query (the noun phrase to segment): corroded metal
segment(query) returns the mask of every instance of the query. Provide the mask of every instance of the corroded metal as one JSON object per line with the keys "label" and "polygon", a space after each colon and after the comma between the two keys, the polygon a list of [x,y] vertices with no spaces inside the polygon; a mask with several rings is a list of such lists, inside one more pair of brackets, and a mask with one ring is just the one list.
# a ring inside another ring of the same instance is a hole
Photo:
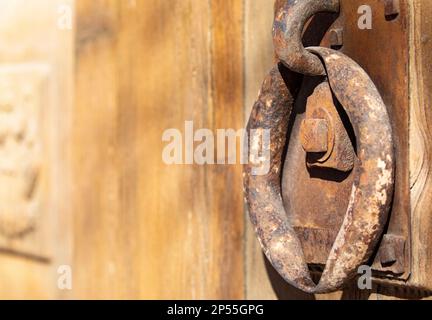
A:
{"label": "corroded metal", "polygon": [[[405,238],[404,274],[394,274],[390,268],[381,266],[378,256],[373,266],[374,280],[380,283],[399,284],[411,278],[412,268],[411,248],[412,244],[411,233],[411,213],[412,207],[410,193],[410,163],[409,159],[410,151],[409,137],[410,101],[409,56],[410,46],[409,42],[410,26],[410,0],[387,1],[397,5],[397,15],[392,15],[395,11],[386,9],[385,0],[351,0],[342,2],[339,17],[334,24],[344,29],[343,47],[339,50],[358,63],[368,74],[373,81],[383,99],[388,111],[393,130],[395,154],[397,161],[395,180],[395,189],[388,226],[386,230],[386,234]],[[359,29],[356,22],[359,18],[357,10],[360,6],[365,4],[370,6],[374,14],[372,31]],[[328,36],[324,36],[323,40],[314,45],[329,46]],[[344,209],[339,214],[344,215]]]}
{"label": "corroded metal", "polygon": [[[390,234],[386,234],[383,238],[381,245],[377,254],[377,262],[375,262],[374,268],[377,269],[379,268],[386,272],[391,274],[398,275],[405,273],[405,253],[406,241],[403,237]],[[376,265],[380,263],[380,266]]]}
{"label": "corroded metal", "polygon": [[[354,165],[355,153],[353,146],[347,131],[335,105],[332,93],[328,82],[324,81],[315,88],[313,94],[307,98],[306,115],[306,122],[312,120],[320,119],[325,120],[329,129],[327,139],[327,150],[322,153],[316,153],[319,151],[304,150],[308,153],[306,159],[309,168],[325,168],[337,170],[343,172],[348,172],[352,170]],[[305,136],[304,127],[303,125],[300,131],[300,139],[304,140]]]}
{"label": "corroded metal", "polygon": [[385,16],[389,18],[391,18],[397,16],[400,12],[400,4],[399,0],[384,0],[384,6]]}
{"label": "corroded metal", "polygon": [[[397,161],[395,177],[395,190],[388,225],[385,231],[386,235],[402,237],[405,241],[404,256],[398,261],[403,261],[404,274],[392,272],[393,266],[382,265],[377,253],[373,258],[373,278],[376,283],[388,285],[400,285],[412,278],[413,269],[411,225],[411,212],[409,156],[409,121],[410,117],[409,82],[409,0],[399,0],[399,14],[395,16],[386,11],[385,0],[350,0],[341,2],[339,14],[318,14],[307,23],[303,40],[305,47],[312,46],[334,47],[354,60],[365,70],[373,81],[381,95],[388,111],[393,131],[395,154]],[[282,191],[286,211],[291,213],[290,218],[301,241],[307,263],[315,270],[320,270],[324,265],[343,220],[348,202],[352,179],[352,174],[344,174],[336,171],[317,168],[306,168],[304,164],[305,157],[312,158],[316,155],[306,156],[299,140],[299,126],[305,115],[306,99],[321,80],[316,81],[317,77],[306,77],[294,109],[296,115],[287,149],[283,168]],[[360,29],[357,22],[360,16],[357,10],[361,5],[369,5],[374,13],[372,30]],[[343,29],[342,46],[335,44],[332,40],[333,29]],[[276,0],[276,13],[286,4],[287,0]],[[328,18],[331,23],[314,23]],[[376,249],[377,252],[384,244],[383,239]],[[311,42],[306,35],[316,35]],[[349,121],[343,116],[343,123],[349,125]],[[296,181],[294,186],[291,181]]]}
{"label": "corroded metal", "polygon": [[334,134],[329,128],[329,122],[325,119],[318,119],[306,119],[302,122],[302,126],[301,130],[302,134],[301,137],[302,145],[305,151],[309,153],[326,153],[329,149],[330,145],[329,144],[330,137]]}
{"label": "corroded metal", "polygon": [[330,45],[333,47],[339,47],[343,46],[343,28],[333,28],[329,30],[329,37]]}
{"label": "corroded metal", "polygon": [[290,70],[307,75],[325,75],[325,71],[323,66],[318,57],[305,50],[302,41],[303,32],[305,25],[312,16],[320,12],[339,12],[339,0],[287,0],[284,4],[278,3],[275,5],[277,10],[273,28],[273,37],[276,55]]}
{"label": "corroded metal", "polygon": [[[294,80],[296,74],[282,67],[274,68],[264,82],[259,98],[254,106],[248,126],[248,132],[254,130],[271,129],[271,140],[270,147],[271,157],[269,174],[261,176],[253,176],[253,164],[245,165],[245,193],[251,219],[266,255],[275,268],[287,282],[306,292],[321,293],[337,290],[355,275],[358,267],[369,259],[387,221],[394,181],[394,161],[392,132],[386,108],[375,86],[363,69],[346,56],[330,49],[312,47],[310,51],[322,57],[328,71],[328,81],[336,97],[340,102],[352,123],[357,141],[357,158],[353,173],[353,182],[349,204],[340,230],[332,247],[322,276],[318,284],[313,283],[299,238],[289,218],[290,212],[285,211],[281,193],[281,180],[284,151],[286,146],[289,123],[298,86]],[[263,143],[253,143],[251,152],[261,150]]]}

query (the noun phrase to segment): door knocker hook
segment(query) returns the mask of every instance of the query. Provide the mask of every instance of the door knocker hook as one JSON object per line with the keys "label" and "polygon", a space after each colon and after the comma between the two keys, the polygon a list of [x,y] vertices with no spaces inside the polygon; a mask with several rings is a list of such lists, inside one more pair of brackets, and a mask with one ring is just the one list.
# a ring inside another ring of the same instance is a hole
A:
{"label": "door knocker hook", "polygon": [[273,36],[275,51],[278,58],[289,69],[296,72],[307,75],[326,75],[325,70],[319,58],[305,49],[302,43],[302,36],[305,25],[311,17],[320,12],[331,12],[335,13],[339,12],[340,6],[340,0],[289,0],[277,8],[273,29]]}

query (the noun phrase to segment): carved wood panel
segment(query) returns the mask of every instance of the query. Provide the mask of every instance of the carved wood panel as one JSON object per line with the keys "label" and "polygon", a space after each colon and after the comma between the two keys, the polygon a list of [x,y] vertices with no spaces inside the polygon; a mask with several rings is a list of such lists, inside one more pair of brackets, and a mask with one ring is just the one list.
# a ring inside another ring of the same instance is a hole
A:
{"label": "carved wood panel", "polygon": [[66,297],[69,292],[59,290],[57,283],[59,266],[71,264],[71,240],[72,224],[70,220],[70,172],[68,168],[68,132],[71,121],[72,81],[73,29],[64,28],[63,17],[68,8],[73,9],[73,0],[5,0],[1,2],[0,19],[0,115],[0,298],[51,298]]}
{"label": "carved wood panel", "polygon": [[0,249],[37,257],[48,259],[51,253],[49,248],[53,241],[49,236],[52,225],[46,202],[43,198],[44,190],[46,186],[46,174],[44,156],[49,150],[44,132],[45,123],[48,118],[45,114],[50,103],[50,69],[48,65],[40,64],[22,64],[16,65],[0,66],[0,230]]}

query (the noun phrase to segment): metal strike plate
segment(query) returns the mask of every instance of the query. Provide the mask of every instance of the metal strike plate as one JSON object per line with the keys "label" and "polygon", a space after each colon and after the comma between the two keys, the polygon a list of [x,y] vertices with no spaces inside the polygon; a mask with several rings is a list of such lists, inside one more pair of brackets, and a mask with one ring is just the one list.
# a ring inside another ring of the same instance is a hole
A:
{"label": "metal strike plate", "polygon": [[[410,200],[408,149],[409,129],[409,83],[408,79],[409,51],[408,5],[407,0],[392,1],[388,0],[341,0],[341,15],[327,14],[318,14],[310,22],[304,33],[304,47],[319,45],[339,50],[353,59],[367,72],[377,87],[388,109],[395,141],[396,166],[395,191],[388,226],[371,262],[374,278],[379,281],[404,282],[409,278],[411,271]],[[308,101],[316,88],[323,80],[319,77],[305,77],[302,88],[296,103],[296,114],[291,123],[291,136],[287,150],[282,185],[284,199],[291,199],[284,204],[288,212],[294,213],[290,218],[301,240],[306,259],[310,266],[316,268],[324,265],[342,222],[348,204],[352,182],[351,172],[318,167],[310,168],[306,162],[307,154],[301,143],[302,123],[308,116]],[[360,24],[365,6],[369,6],[371,15],[371,29],[365,28]],[[335,102],[334,107],[339,113],[349,135],[353,133],[348,120]],[[355,149],[355,141],[350,136]],[[324,35],[323,29],[327,31]]]}

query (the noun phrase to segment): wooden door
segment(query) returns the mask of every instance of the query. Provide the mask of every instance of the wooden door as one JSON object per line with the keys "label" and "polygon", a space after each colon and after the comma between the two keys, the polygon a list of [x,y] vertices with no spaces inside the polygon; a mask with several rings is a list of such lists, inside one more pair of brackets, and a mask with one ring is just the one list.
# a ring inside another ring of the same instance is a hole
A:
{"label": "wooden door", "polygon": [[[242,42],[244,5],[242,1],[202,1],[92,0],[66,1],[46,0],[28,3],[12,0],[2,2],[0,33],[5,45],[0,55],[1,63],[7,68],[36,61],[49,69],[47,89],[52,96],[40,102],[41,129],[48,131],[39,133],[43,151],[44,179],[49,179],[41,197],[46,207],[39,209],[37,223],[47,226],[47,230],[35,231],[12,244],[6,239],[0,257],[0,298],[123,298],[137,299],[180,298],[187,299],[219,298],[240,299],[244,297],[244,263],[243,256],[244,222],[241,177],[241,166],[169,166],[162,163],[163,132],[171,127],[183,130],[186,121],[193,121],[196,128],[241,128],[243,123],[243,47]],[[57,23],[66,17],[65,4],[74,12],[72,29],[59,28]],[[70,291],[57,282],[70,273],[72,278]],[[25,244],[36,240],[50,247],[26,248]]]}
{"label": "wooden door", "polygon": [[[304,294],[286,284],[266,261],[244,210],[241,165],[200,165],[196,164],[166,165],[161,158],[166,143],[161,139],[166,129],[177,129],[184,134],[187,121],[193,121],[194,129],[243,129],[265,74],[274,63],[271,29],[273,18],[273,1],[265,0],[40,0],[36,1],[8,0],[0,3],[0,35],[3,45],[0,51],[0,84],[2,76],[16,84],[11,92],[18,93],[30,82],[34,89],[31,111],[23,113],[38,130],[32,132],[39,148],[26,150],[39,168],[36,219],[31,231],[12,241],[0,232],[0,298],[157,299],[380,299],[401,296],[396,292],[385,292],[378,286],[368,293],[353,289],[329,295],[313,296]],[[415,89],[423,92],[423,101],[418,106],[413,127],[427,128],[429,95],[426,91],[430,80],[426,58],[428,42],[422,41],[422,32],[431,32],[426,12],[429,7],[426,1],[416,0],[412,5],[418,9],[411,14],[414,45],[423,49],[412,53],[415,65],[423,70],[415,80]],[[428,171],[428,143],[412,154],[414,168],[420,173],[413,186],[421,196],[414,195],[419,212],[414,222],[419,231],[429,212],[426,196],[430,185]],[[0,111],[9,110],[8,104],[22,100],[7,95],[0,87]],[[419,257],[414,268],[423,269],[427,261]],[[0,178],[0,197],[8,187]],[[62,282],[65,276],[70,276],[69,286]],[[4,211],[12,210],[11,206],[0,207]],[[68,15],[73,18],[68,29]]]}

